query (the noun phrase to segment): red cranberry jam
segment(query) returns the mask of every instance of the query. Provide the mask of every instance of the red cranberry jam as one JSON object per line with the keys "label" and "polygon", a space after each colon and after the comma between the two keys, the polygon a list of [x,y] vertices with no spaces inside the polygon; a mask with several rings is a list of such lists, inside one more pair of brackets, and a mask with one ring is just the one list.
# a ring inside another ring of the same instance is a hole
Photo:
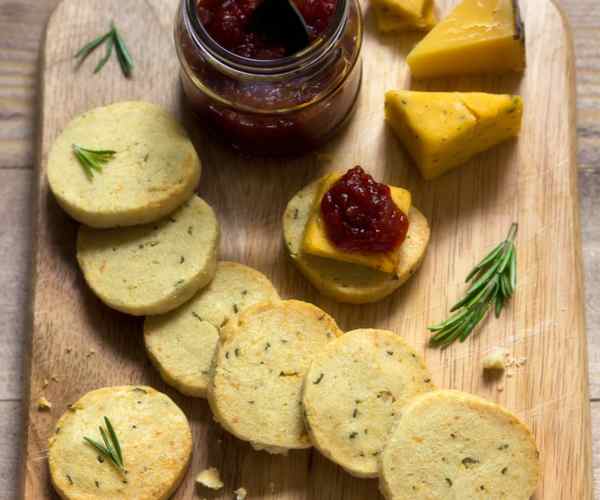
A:
{"label": "red cranberry jam", "polygon": [[394,204],[389,186],[377,182],[359,166],[350,170],[330,188],[321,201],[321,211],[328,237],[334,245],[343,250],[378,253],[392,251],[405,240],[409,225],[408,217]]}
{"label": "red cranberry jam", "polygon": [[[251,21],[253,13],[264,0],[197,0],[197,9],[200,20],[214,40],[223,47],[236,54],[253,59],[276,59],[288,55],[285,46],[275,40],[271,40],[253,28]],[[330,26],[336,7],[337,0],[292,0],[302,16],[307,27],[311,43],[326,32]]]}

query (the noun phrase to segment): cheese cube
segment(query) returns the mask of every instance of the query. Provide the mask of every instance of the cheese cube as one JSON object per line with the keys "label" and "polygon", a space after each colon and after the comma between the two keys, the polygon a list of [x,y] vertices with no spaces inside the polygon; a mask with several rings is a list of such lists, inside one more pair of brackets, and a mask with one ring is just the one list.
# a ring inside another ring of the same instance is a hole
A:
{"label": "cheese cube", "polygon": [[[322,181],[321,188],[318,193],[313,204],[312,214],[306,226],[303,242],[303,251],[309,254],[364,266],[388,273],[395,273],[399,262],[401,245],[392,252],[384,253],[349,252],[337,248],[328,238],[320,207],[322,198],[329,190],[343,175],[342,173],[334,173],[325,177]],[[392,198],[398,207],[407,216],[411,207],[411,195],[409,191],[401,188],[390,186]]]}
{"label": "cheese cube", "polygon": [[428,2],[426,6],[422,17],[415,19],[400,15],[389,9],[389,7],[374,7],[374,11],[377,24],[379,30],[384,33],[399,31],[405,31],[418,30],[427,31],[433,28],[437,21],[434,11],[433,2]]}
{"label": "cheese cube", "polygon": [[517,96],[476,93],[456,93],[397,91],[391,91],[386,94],[385,108],[387,120],[419,168],[425,179],[432,179],[466,162],[474,156],[512,137],[517,136],[520,130],[523,107],[521,98]]}

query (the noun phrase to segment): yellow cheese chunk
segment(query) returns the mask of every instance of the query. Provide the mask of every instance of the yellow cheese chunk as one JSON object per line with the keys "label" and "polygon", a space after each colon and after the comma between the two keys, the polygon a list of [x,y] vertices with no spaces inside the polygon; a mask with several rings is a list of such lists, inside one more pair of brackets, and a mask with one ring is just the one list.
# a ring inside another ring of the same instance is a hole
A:
{"label": "yellow cheese chunk", "polygon": [[432,6],[432,0],[371,0],[372,5],[376,10],[399,17],[406,20],[408,22],[417,22],[425,17],[426,11],[428,6]]}
{"label": "yellow cheese chunk", "polygon": [[386,119],[412,157],[419,168],[424,178],[432,179],[467,161],[477,154],[490,148],[512,137],[517,136],[520,130],[523,108],[522,99],[517,96],[476,93],[458,93],[391,91],[386,94]]}
{"label": "yellow cheese chunk", "polygon": [[[383,253],[348,252],[339,249],[331,243],[327,235],[320,208],[322,198],[332,186],[336,182],[345,174],[333,173],[323,178],[321,182],[321,188],[318,192],[313,205],[312,213],[305,230],[303,242],[303,251],[309,254],[364,266],[388,273],[395,273],[400,259],[400,245],[391,252]],[[392,199],[401,211],[405,214],[409,213],[412,201],[410,192],[401,188],[390,186]]]}
{"label": "yellow cheese chunk", "polygon": [[520,17],[517,0],[463,0],[446,19],[442,20],[406,57],[414,78],[430,78],[455,75],[497,73],[512,71],[522,71],[525,66],[524,32]]}
{"label": "yellow cheese chunk", "polygon": [[413,19],[403,16],[397,14],[386,7],[374,7],[374,11],[377,24],[380,31],[385,33],[399,31],[407,31],[416,30],[427,31],[433,28],[438,20],[435,15],[433,2],[430,1],[426,4],[423,16],[416,19]]}

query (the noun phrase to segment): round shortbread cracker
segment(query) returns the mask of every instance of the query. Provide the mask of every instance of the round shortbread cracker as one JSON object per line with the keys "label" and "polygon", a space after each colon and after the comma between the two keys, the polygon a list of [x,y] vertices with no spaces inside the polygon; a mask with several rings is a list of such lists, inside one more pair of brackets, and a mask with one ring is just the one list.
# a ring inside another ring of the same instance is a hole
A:
{"label": "round shortbread cracker", "polygon": [[507,410],[493,403],[469,394],[448,390],[431,392],[420,396],[405,407],[384,451],[381,460],[380,489],[387,500],[424,500],[435,499],[528,500],[534,492],[539,477],[539,455],[532,434],[521,421]]}
{"label": "round shortbread cracker", "polygon": [[303,403],[308,430],[313,443],[321,453],[357,477],[377,477],[379,456],[388,438],[393,425],[404,405],[416,396],[434,388],[430,375],[422,359],[400,336],[386,330],[358,329],[347,333],[330,343],[314,358],[305,380],[303,396]]}
{"label": "round shortbread cracker", "polygon": [[423,214],[413,207],[408,214],[410,225],[406,239],[402,245],[401,258],[396,274],[388,274],[366,267],[307,254],[301,250],[305,228],[312,210],[314,199],[319,190],[319,181],[307,186],[291,199],[284,214],[283,229],[286,247],[292,259],[308,280],[323,294],[341,302],[357,304],[376,302],[393,293],[414,274],[424,259],[430,238],[430,229],[427,221]]}
{"label": "round shortbread cracker", "polygon": [[301,402],[303,380],[313,357],[331,341],[342,333],[332,318],[317,307],[300,301],[288,300],[251,306],[230,320],[223,329],[213,368],[213,377],[209,386],[208,399],[215,418],[228,431],[240,439],[251,442],[256,449],[264,449],[272,453],[284,453],[289,449],[307,448],[311,446],[303,420]]}
{"label": "round shortbread cracker", "polygon": [[193,196],[180,209],[162,221],[142,226],[114,229],[92,229],[85,226],[80,227],[77,245],[77,258],[87,283],[99,298],[109,306],[117,310],[134,315],[162,314],[174,309],[188,300],[200,289],[208,284],[215,274],[219,235],[219,226],[212,208],[198,196]]}
{"label": "round shortbread cracker", "polygon": [[[69,408],[56,424],[55,432],[50,439],[48,456],[50,472],[53,485],[62,498],[72,500],[117,499],[158,500],[170,498],[185,474],[192,453],[192,437],[187,418],[174,402],[165,395],[149,387],[122,386],[103,388],[89,392]],[[123,474],[105,457],[84,440],[84,436],[103,443],[98,427],[106,428],[104,420],[105,415],[110,420],[120,444],[127,473]]]}
{"label": "round shortbread cracker", "polygon": [[[199,181],[201,172],[200,160],[186,132],[170,113],[154,104],[136,101],[118,103],[88,111],[72,120],[56,140],[49,154],[47,168],[48,181],[51,189],[62,208],[75,219],[89,226],[101,228],[137,225],[156,221],[174,211],[191,196]],[[116,152],[116,156],[103,166],[102,172],[97,172],[90,178],[74,154],[73,145],[93,150],[112,150]]]}
{"label": "round shortbread cracker", "polygon": [[163,379],[182,393],[191,396],[204,397],[208,386],[210,369],[219,338],[219,330],[231,317],[251,305],[267,301],[275,301],[280,298],[272,284],[263,274],[242,264],[231,262],[218,262],[215,276],[208,286],[200,291],[189,301],[179,308],[165,315],[147,317],[144,324],[145,345],[151,360],[160,372]]}

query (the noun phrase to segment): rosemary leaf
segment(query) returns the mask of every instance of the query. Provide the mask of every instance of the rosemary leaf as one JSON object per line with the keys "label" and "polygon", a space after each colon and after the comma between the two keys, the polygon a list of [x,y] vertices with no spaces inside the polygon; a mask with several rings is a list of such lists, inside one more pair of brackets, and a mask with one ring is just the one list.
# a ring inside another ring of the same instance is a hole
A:
{"label": "rosemary leaf", "polygon": [[447,320],[427,328],[434,334],[430,340],[430,345],[445,348],[457,340],[464,342],[493,308],[496,317],[499,317],[508,299],[512,297],[516,289],[517,279],[516,250],[514,242],[518,231],[518,225],[513,223],[505,240],[493,249],[468,275],[466,282],[476,281],[469,287],[464,297],[451,308],[451,315]]}
{"label": "rosemary leaf", "polygon": [[80,64],[97,48],[104,43],[111,37],[111,32],[105,34],[98,37],[82,47],[74,56],[75,59],[79,59],[78,64]]}
{"label": "rosemary leaf", "polygon": [[124,463],[122,453],[119,442],[113,427],[110,421],[107,417],[104,417],[104,420],[115,451],[119,461],[120,466],[123,467]]}
{"label": "rosemary leaf", "polygon": [[94,74],[99,73],[104,67],[111,57],[114,47],[118,61],[124,76],[128,78],[131,76],[134,66],[133,60],[129,51],[121,35],[112,21],[108,32],[94,39],[82,47],[74,56],[78,61],[77,66],[79,67],[92,52],[102,45],[106,43],[106,53],[98,63],[94,70]]}
{"label": "rosemary leaf", "polygon": [[113,39],[114,38],[110,37],[107,42],[106,47],[106,51],[105,55],[99,62],[94,71],[94,75],[101,71],[102,67],[103,68],[110,58],[112,54],[114,43]]}
{"label": "rosemary leaf", "polygon": [[116,46],[118,59],[123,73],[126,77],[130,77],[134,68],[134,64],[130,53],[126,45],[118,31],[113,23],[111,23],[112,30],[115,46]]}
{"label": "rosemary leaf", "polygon": [[115,157],[116,152],[111,150],[93,150],[74,144],[72,146],[73,152],[89,179],[92,180],[95,172],[101,173],[103,169],[103,165],[107,163]]}
{"label": "rosemary leaf", "polygon": [[84,442],[88,444],[98,451],[102,455],[108,459],[120,472],[124,474],[126,473],[122,451],[120,444],[115,431],[110,421],[106,416],[104,419],[106,430],[101,426],[98,428],[104,444],[103,444],[89,437],[83,437]]}

